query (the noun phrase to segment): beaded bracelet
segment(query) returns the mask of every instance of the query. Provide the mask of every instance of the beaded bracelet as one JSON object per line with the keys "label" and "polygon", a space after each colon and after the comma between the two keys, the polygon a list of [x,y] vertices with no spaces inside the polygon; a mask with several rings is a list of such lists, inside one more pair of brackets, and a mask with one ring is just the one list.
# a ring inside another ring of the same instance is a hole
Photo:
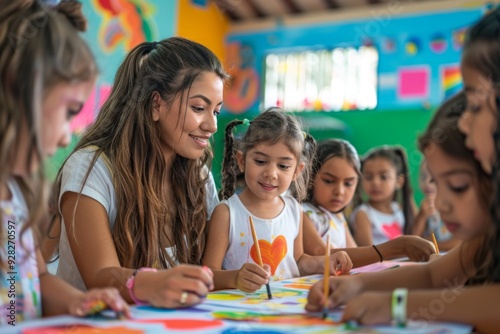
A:
{"label": "beaded bracelet", "polygon": [[407,318],[407,305],[408,289],[404,288],[398,288],[393,291],[392,296],[392,318],[394,323],[396,327],[402,328],[406,326]]}
{"label": "beaded bracelet", "polygon": [[135,282],[136,275],[140,272],[144,272],[148,271],[155,272],[157,271],[157,269],[144,267],[134,271],[134,273],[128,278],[126,282],[126,286],[128,289],[130,298],[131,298],[133,302],[137,305],[146,305],[149,303],[140,300],[136,298],[135,293],[134,295],[133,290]]}
{"label": "beaded bracelet", "polygon": [[375,250],[379,256],[380,258],[380,262],[383,262],[383,258],[380,252],[376,246],[374,245],[371,246],[375,249]]}

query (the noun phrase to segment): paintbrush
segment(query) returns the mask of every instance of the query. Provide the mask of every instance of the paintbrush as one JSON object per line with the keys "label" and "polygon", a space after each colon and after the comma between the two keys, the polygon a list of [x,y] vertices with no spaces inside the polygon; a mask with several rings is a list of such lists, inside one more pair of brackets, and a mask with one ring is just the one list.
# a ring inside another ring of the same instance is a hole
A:
{"label": "paintbrush", "polygon": [[329,283],[329,271],[330,265],[329,261],[330,255],[330,240],[329,235],[327,235],[326,246],[325,256],[324,271],[324,301],[323,314],[322,319],[326,319],[328,313],[328,309],[327,305],[328,305]]}
{"label": "paintbrush", "polygon": [[437,241],[435,237],[435,235],[436,234],[432,233],[432,238],[434,245],[436,249],[437,254],[439,254],[439,249]]}
{"label": "paintbrush", "polygon": [[[260,249],[259,241],[257,237],[257,236],[253,222],[253,220],[251,216],[249,216],[249,220],[253,239],[256,250],[257,256],[259,263],[260,266],[263,267],[263,263],[261,254]],[[272,296],[269,283],[267,283],[266,286],[267,291],[268,299],[272,299]]]}

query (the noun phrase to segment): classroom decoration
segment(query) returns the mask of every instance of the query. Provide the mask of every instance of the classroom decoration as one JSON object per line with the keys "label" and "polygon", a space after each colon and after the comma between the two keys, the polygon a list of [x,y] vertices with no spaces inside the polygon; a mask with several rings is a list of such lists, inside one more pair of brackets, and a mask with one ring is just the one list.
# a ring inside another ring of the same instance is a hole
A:
{"label": "classroom decoration", "polygon": [[155,12],[155,8],[149,1],[137,0],[117,0],[113,1],[105,0],[93,0],[92,3],[95,10],[100,15],[102,19],[99,30],[99,40],[101,48],[107,53],[113,53],[119,44],[123,44],[124,50],[128,51],[141,42],[154,40],[154,29],[155,31],[153,16]]}
{"label": "classroom decoration", "polygon": [[70,124],[71,133],[78,134],[82,132],[82,131],[94,121],[95,117],[94,113],[96,101],[96,89],[94,89],[78,114],[73,119]]}
{"label": "classroom decoration", "polygon": [[458,64],[453,64],[449,65],[445,65],[441,66],[440,71],[440,87],[442,91],[443,100],[447,99],[452,96],[459,92],[462,88],[463,84],[462,83],[462,79],[459,66]]}
{"label": "classroom decoration", "polygon": [[420,39],[416,37],[413,37],[406,40],[405,45],[405,50],[406,54],[410,56],[414,56],[418,54],[419,53],[421,48],[421,44]]}
{"label": "classroom decoration", "polygon": [[254,53],[253,48],[249,45],[243,45],[239,43],[231,43],[227,45],[227,55],[228,71],[231,76],[231,80],[224,90],[224,106],[227,111],[234,114],[239,114],[245,112],[257,101],[259,94],[259,87],[260,77],[253,66],[254,60]]}
{"label": "classroom decoration", "polygon": [[439,54],[445,52],[448,46],[448,42],[444,34],[439,33],[434,35],[431,39],[429,43],[429,46],[432,52]]}
{"label": "classroom decoration", "polygon": [[388,37],[384,37],[382,38],[382,42],[381,44],[382,48],[381,48],[384,53],[389,54],[396,52],[396,43],[395,39]]}
{"label": "classroom decoration", "polygon": [[404,67],[398,68],[398,89],[397,93],[400,100],[409,99],[422,99],[427,98],[429,94],[430,76],[430,68],[424,64],[420,66]]}
{"label": "classroom decoration", "polygon": [[192,4],[203,8],[207,8],[208,4],[209,1],[207,0],[191,0],[191,2]]}
{"label": "classroom decoration", "polygon": [[80,112],[71,122],[70,127],[71,133],[78,135],[90,125],[95,119],[97,115],[98,111],[109,95],[111,91],[111,86],[107,84],[102,84],[94,89],[85,103]]}
{"label": "classroom decoration", "polygon": [[457,29],[452,32],[453,48],[454,50],[459,51],[462,49],[465,40],[466,32],[466,28],[459,28],[461,29]]}

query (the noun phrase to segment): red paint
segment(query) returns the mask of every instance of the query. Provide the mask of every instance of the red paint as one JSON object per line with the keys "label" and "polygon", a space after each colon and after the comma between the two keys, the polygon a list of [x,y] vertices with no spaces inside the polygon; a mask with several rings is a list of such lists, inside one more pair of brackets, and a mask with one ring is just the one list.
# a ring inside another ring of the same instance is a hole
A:
{"label": "red paint", "polygon": [[223,325],[223,322],[219,320],[206,319],[202,320],[186,319],[143,319],[139,320],[135,320],[138,322],[147,323],[163,324],[167,329],[176,330],[195,330],[210,329],[224,326]]}

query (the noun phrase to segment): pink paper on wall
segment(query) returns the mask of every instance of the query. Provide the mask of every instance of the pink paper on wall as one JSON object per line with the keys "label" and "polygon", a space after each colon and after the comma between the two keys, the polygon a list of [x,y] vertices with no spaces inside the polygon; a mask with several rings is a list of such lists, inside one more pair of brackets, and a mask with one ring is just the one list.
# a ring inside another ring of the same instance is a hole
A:
{"label": "pink paper on wall", "polygon": [[110,85],[106,84],[98,86],[94,89],[82,108],[79,114],[72,120],[71,125],[71,132],[78,134],[82,132],[86,128],[94,121],[102,105],[106,100],[109,96],[111,91],[112,86]]}
{"label": "pink paper on wall", "polygon": [[93,122],[95,116],[94,113],[96,97],[96,89],[94,89],[82,108],[80,112],[71,122],[70,126],[71,132],[77,134],[81,132],[89,125]]}
{"label": "pink paper on wall", "polygon": [[102,85],[99,87],[99,91],[98,102],[97,107],[100,108],[109,96],[111,92],[112,86],[110,85]]}
{"label": "pink paper on wall", "polygon": [[421,66],[417,67],[400,68],[398,71],[398,89],[397,91],[399,99],[404,99],[427,98],[429,94],[430,75],[430,71],[429,67],[425,66]]}

